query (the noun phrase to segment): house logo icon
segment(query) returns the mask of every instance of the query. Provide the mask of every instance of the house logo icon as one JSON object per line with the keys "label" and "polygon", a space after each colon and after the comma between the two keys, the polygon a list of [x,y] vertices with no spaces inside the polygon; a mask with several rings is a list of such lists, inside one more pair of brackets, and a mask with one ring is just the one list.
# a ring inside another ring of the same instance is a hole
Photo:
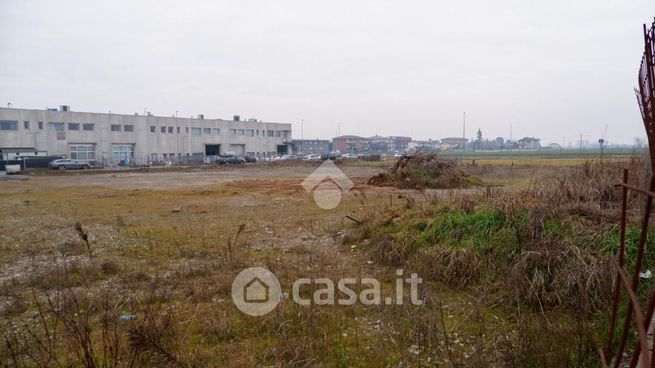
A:
{"label": "house logo icon", "polygon": [[326,160],[303,181],[301,185],[308,192],[313,191],[314,202],[321,208],[327,210],[333,209],[337,207],[341,201],[343,192],[349,191],[353,186],[352,181],[330,160]]}
{"label": "house logo icon", "polygon": [[261,267],[253,267],[241,271],[234,280],[232,286],[232,298],[235,305],[238,309],[247,314],[253,316],[262,316],[272,311],[278,304],[282,295],[280,283],[276,276],[270,271]]}
{"label": "house logo icon", "polygon": [[249,282],[245,285],[243,290],[244,300],[249,303],[267,303],[269,300],[269,288],[267,284],[257,277],[255,277]]}

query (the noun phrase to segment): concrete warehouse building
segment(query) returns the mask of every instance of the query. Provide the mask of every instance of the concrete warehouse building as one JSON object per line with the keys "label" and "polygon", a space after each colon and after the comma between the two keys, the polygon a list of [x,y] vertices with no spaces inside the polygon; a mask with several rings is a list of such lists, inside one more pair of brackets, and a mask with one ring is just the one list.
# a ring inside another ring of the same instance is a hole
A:
{"label": "concrete warehouse building", "polygon": [[155,116],[149,113],[129,115],[108,113],[71,112],[69,106],[62,106],[58,109],[38,110],[34,109],[0,108],[0,150],[16,147],[31,148],[40,152],[45,151],[49,155],[59,155],[76,160],[94,162],[98,165],[139,165],[169,162],[196,162],[204,160],[206,156],[230,153],[262,157],[291,153],[291,124],[262,122],[254,119],[243,121],[236,115],[233,120],[205,119],[202,114],[195,118],[169,117]]}

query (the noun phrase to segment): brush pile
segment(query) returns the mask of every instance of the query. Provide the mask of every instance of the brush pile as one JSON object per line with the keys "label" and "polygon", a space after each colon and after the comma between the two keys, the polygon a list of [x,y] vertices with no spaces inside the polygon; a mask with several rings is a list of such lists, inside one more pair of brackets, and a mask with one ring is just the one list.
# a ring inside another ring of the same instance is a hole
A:
{"label": "brush pile", "polygon": [[435,153],[416,153],[418,154],[404,156],[398,160],[388,172],[381,173],[369,179],[368,184],[380,186],[391,186],[406,189],[424,189],[428,188],[437,189],[443,189],[469,187],[475,184],[476,180],[466,174],[458,168],[456,160],[437,157]]}

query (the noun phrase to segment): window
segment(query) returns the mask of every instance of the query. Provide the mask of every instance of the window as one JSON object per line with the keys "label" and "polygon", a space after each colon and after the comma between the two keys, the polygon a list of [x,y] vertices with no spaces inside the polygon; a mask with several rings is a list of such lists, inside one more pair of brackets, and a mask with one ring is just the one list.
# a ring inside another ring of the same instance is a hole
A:
{"label": "window", "polygon": [[70,158],[74,160],[95,160],[95,148],[93,144],[72,144],[69,146]]}
{"label": "window", "polygon": [[274,135],[274,131],[270,130],[267,131],[267,136],[269,137],[273,137]]}
{"label": "window", "polygon": [[281,131],[275,131],[275,135],[276,137],[280,137],[281,135]]}
{"label": "window", "polygon": [[232,129],[230,130],[232,135],[236,135],[237,134],[237,130],[236,129]]}
{"label": "window", "polygon": [[172,134],[174,130],[174,128],[172,127],[168,127],[168,133],[171,133]]}
{"label": "window", "polygon": [[256,130],[256,136],[259,136],[259,130]]}
{"label": "window", "polygon": [[211,128],[203,128],[203,134],[211,134]]}
{"label": "window", "polygon": [[124,164],[128,164],[132,161],[134,154],[133,155],[134,146],[130,144],[112,144],[112,157],[115,162],[123,162]]}
{"label": "window", "polygon": [[18,122],[19,121],[0,120],[0,130],[7,131],[13,131],[17,130]]}
{"label": "window", "polygon": [[80,124],[78,123],[68,123],[68,130],[80,130]]}
{"label": "window", "polygon": [[94,129],[94,124],[92,123],[84,123],[83,126],[83,130],[86,131],[93,131]]}
{"label": "window", "polygon": [[24,123],[24,129],[29,130],[30,128],[30,123],[31,122],[27,121],[22,122]]}
{"label": "window", "polygon": [[197,128],[195,127],[191,129],[191,134],[195,136],[200,136],[202,133],[201,128]]}
{"label": "window", "polygon": [[211,131],[212,129],[212,134],[219,135],[220,135],[220,128],[212,128]]}
{"label": "window", "polygon": [[239,129],[238,131],[238,135],[242,135],[241,136],[245,135],[245,131],[243,129]]}
{"label": "window", "polygon": [[186,127],[185,130],[188,135],[189,132],[189,127]]}
{"label": "window", "polygon": [[150,132],[152,133],[156,133],[156,126],[150,126]]}
{"label": "window", "polygon": [[63,122],[49,122],[48,125],[50,131],[63,132],[65,127]]}
{"label": "window", "polygon": [[246,136],[252,136],[250,137],[254,136],[254,130],[246,130]]}
{"label": "window", "polygon": [[38,124],[38,129],[42,129],[40,130],[44,129],[44,123],[43,121],[39,121]]}
{"label": "window", "polygon": [[180,132],[181,134],[181,129],[178,125],[177,130],[178,135]]}
{"label": "window", "polygon": [[123,125],[123,130],[126,132],[134,132],[134,125]]}
{"label": "window", "polygon": [[117,124],[112,124],[111,127],[111,131],[120,132],[122,127],[121,125]]}

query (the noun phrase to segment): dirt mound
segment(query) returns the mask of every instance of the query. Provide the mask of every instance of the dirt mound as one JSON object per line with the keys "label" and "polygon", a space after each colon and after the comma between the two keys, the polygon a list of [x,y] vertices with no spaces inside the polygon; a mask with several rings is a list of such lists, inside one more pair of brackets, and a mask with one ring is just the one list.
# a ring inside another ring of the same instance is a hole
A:
{"label": "dirt mound", "polygon": [[405,189],[421,189],[425,188],[442,189],[468,187],[478,184],[480,181],[468,175],[459,169],[456,160],[437,157],[435,153],[418,153],[413,155],[408,155],[400,158],[388,172],[381,173],[369,179],[368,184],[380,186],[392,186]]}

